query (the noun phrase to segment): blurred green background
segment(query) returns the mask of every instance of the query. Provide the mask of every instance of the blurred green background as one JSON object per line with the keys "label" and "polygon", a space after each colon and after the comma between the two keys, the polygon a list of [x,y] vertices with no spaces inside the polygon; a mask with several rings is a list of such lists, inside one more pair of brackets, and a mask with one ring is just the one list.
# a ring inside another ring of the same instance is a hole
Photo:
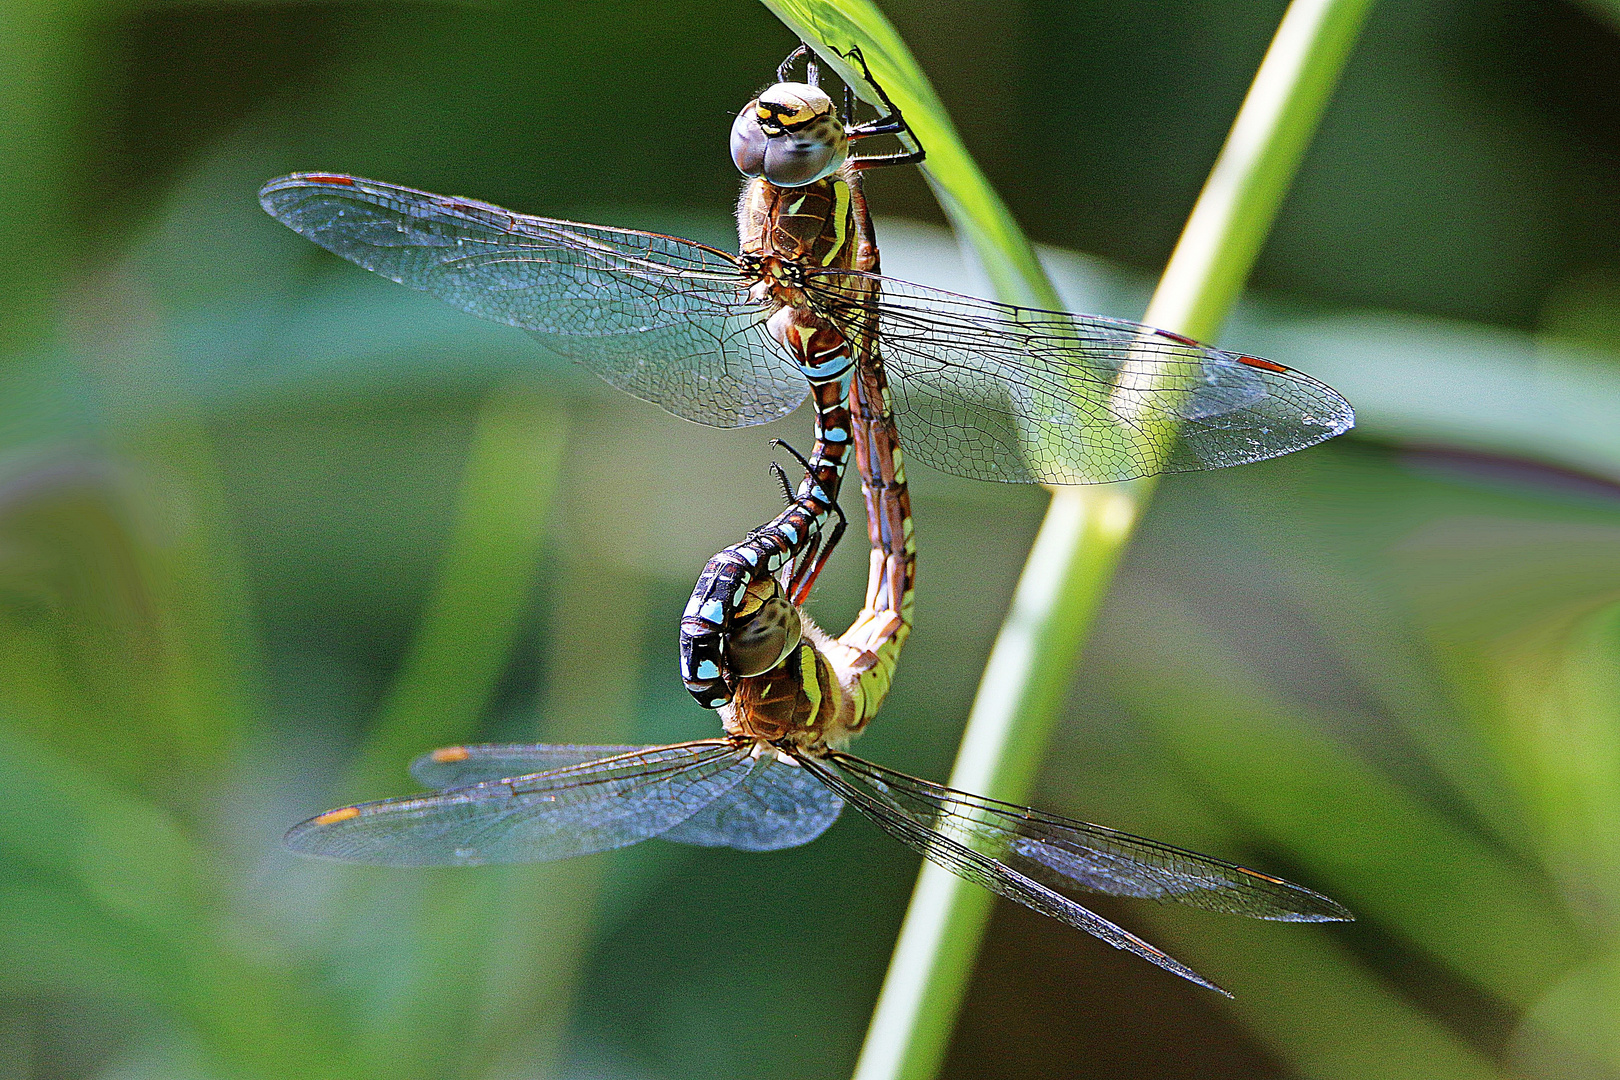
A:
{"label": "blurred green background", "polygon": [[[850,1070],[915,871],[915,859],[852,816],[811,846],[765,856],[658,845],[543,867],[392,873],[295,860],[278,847],[285,826],[342,800],[412,791],[403,767],[421,749],[467,739],[665,741],[713,732],[674,675],[674,624],[704,559],[775,511],[767,437],[807,438],[803,416],[741,433],[703,430],[618,394],[513,331],[485,325],[331,258],[258,211],[258,184],[292,169],[343,170],[542,212],[727,242],[738,180],[723,149],[728,119],[793,43],[761,6],[716,0],[531,5],[14,3],[0,17],[0,1078],[815,1078]],[[1321,376],[1358,405],[1358,434],[1288,459],[1164,484],[1091,643],[1039,794],[1042,806],[1285,872],[1348,903],[1362,918],[1350,927],[1273,926],[1119,901],[1096,905],[1237,993],[1228,1003],[1020,908],[999,907],[945,1071],[952,1077],[1620,1077],[1620,64],[1620,6],[1539,0],[1388,0],[1375,13],[1225,342]],[[1283,9],[1274,0],[907,0],[887,5],[977,155],[1079,310],[1138,315]],[[889,705],[858,749],[886,765],[942,777],[1045,496],[956,478],[913,469],[921,564],[917,627]],[[901,171],[870,183],[890,274],[978,291],[919,176]],[[836,627],[858,609],[865,565],[854,540],[825,576],[813,610]]]}

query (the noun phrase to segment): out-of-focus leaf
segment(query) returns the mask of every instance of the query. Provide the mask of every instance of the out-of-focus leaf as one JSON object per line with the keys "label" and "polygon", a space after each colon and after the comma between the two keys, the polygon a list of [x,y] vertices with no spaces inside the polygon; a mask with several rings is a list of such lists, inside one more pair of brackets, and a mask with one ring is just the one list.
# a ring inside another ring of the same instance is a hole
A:
{"label": "out-of-focus leaf", "polygon": [[[96,374],[101,401],[99,439],[114,459],[115,519],[121,518],[131,556],[123,567],[124,593],[141,597],[131,621],[141,637],[90,661],[104,667],[104,680],[131,720],[119,737],[143,745],[149,774],[138,778],[144,792],[156,801],[194,810],[210,794],[199,784],[174,784],[172,762],[187,758],[203,769],[227,754],[249,715],[255,697],[257,646],[249,627],[247,590],[211,439],[187,394],[177,392],[175,360],[152,296],[137,278],[113,273],[84,288],[72,301],[61,332]],[[93,609],[84,613],[92,626],[106,617]],[[152,404],[162,400],[161,416]]]}
{"label": "out-of-focus leaf", "polygon": [[206,769],[224,754],[243,708],[217,651],[232,623],[213,606],[229,594],[201,563],[207,548],[196,506],[155,506],[159,492],[177,502],[184,498],[180,485],[139,484],[132,468],[80,453],[17,470],[0,491],[0,660],[14,720],[55,746],[89,754],[91,767],[104,776],[134,784],[150,797],[183,808],[204,794],[179,780],[189,770]]}
{"label": "out-of-focus leaf", "polygon": [[1357,406],[1357,430],[1374,437],[1524,456],[1613,476],[1620,473],[1620,374],[1612,360],[1512,331],[1381,312],[1325,316],[1278,312],[1242,326],[1244,345],[1304,370],[1334,386]]}
{"label": "out-of-focus leaf", "polygon": [[[1527,858],[1535,858],[1527,820],[1509,777],[1510,771],[1468,706],[1436,667],[1435,649],[1402,587],[1402,553],[1413,545],[1410,531],[1426,522],[1508,504],[1502,495],[1476,493],[1414,468],[1392,468],[1389,461],[1328,453],[1295,462],[1285,487],[1270,482],[1264,473],[1226,472],[1199,485],[1215,500],[1183,509],[1199,523],[1178,542],[1178,550],[1205,563],[1205,573],[1238,573],[1260,592],[1282,620],[1303,612],[1327,655],[1297,657],[1306,667],[1316,663],[1343,664],[1354,676],[1353,689],[1329,678],[1348,713],[1339,730],[1366,728],[1357,741],[1370,743],[1385,735],[1379,710],[1404,731],[1405,780],[1427,785],[1426,770],[1435,769],[1500,840]],[[1266,644],[1255,643],[1250,660],[1301,643],[1301,634]],[[1555,504],[1527,502],[1516,508],[1547,516],[1571,511]],[[1288,693],[1310,695],[1318,688],[1294,686]],[[1435,552],[1436,569],[1454,553]]]}
{"label": "out-of-focus leaf", "polygon": [[1540,833],[1544,858],[1582,911],[1596,899],[1604,911],[1620,905],[1620,859],[1613,841],[1620,828],[1620,690],[1615,673],[1620,661],[1620,527],[1595,524],[1478,519],[1444,522],[1415,535],[1400,551],[1406,573],[1417,580],[1413,596],[1431,621],[1432,632],[1461,692],[1468,693],[1483,716],[1483,729],[1512,770],[1521,799]]}
{"label": "out-of-focus leaf", "polygon": [[[206,870],[210,861],[163,811],[89,779],[61,756],[0,724],[0,786],[9,796],[0,801],[0,846],[9,860],[61,885],[106,915],[105,932],[121,929],[128,939],[112,956],[143,956],[173,1007],[199,1029],[217,1056],[265,1076],[294,1075],[343,1077],[347,1071],[339,1032],[344,1019],[275,962],[239,951],[229,938],[215,878]],[[69,921],[56,927],[57,934],[73,932],[73,898],[63,909]]]}
{"label": "out-of-focus leaf", "polygon": [[24,3],[8,4],[0,15],[0,113],[7,121],[0,125],[0,311],[0,352],[41,341],[48,335],[53,308],[52,295],[66,269],[69,218],[62,192],[72,189],[71,178],[83,151],[76,129],[83,124],[90,31],[89,20],[72,6]]}
{"label": "out-of-focus leaf", "polygon": [[[329,906],[339,956],[362,1018],[361,1044],[371,1075],[379,1077],[483,1076],[503,1068],[544,1072],[555,1057],[595,923],[603,860],[585,859],[550,865],[402,873],[363,867],[332,867],[342,883],[341,899]],[[625,738],[635,717],[646,612],[640,584],[604,567],[566,562],[544,663],[552,685],[537,709],[546,730],[524,734],[550,741],[608,741]],[[552,415],[523,392],[487,404],[482,438],[506,451],[475,450],[468,466],[463,503],[477,494],[485,503],[471,512],[538,532],[542,508],[529,506],[534,486],[556,471],[561,434]],[[457,713],[425,711],[404,760],[394,760],[388,794],[410,784],[404,762],[426,748],[465,737],[479,716],[468,699]],[[506,653],[509,641],[492,651],[481,634],[451,625],[435,647],[458,659],[470,648]],[[516,592],[532,577],[533,563],[513,561],[491,577]],[[471,677],[457,675],[447,693],[451,707],[466,697]],[[496,494],[492,488],[515,474],[531,478],[514,494]],[[468,528],[465,503],[460,530]],[[468,544],[466,559],[480,549]]]}
{"label": "out-of-focus leaf", "polygon": [[1615,0],[1580,0],[1580,5],[1607,21],[1617,29],[1620,29],[1620,3]]}
{"label": "out-of-focus leaf", "polygon": [[1620,975],[1614,954],[1607,954],[1577,968],[1528,1009],[1513,1039],[1512,1060],[1519,1074],[1539,1080],[1561,1080],[1566,1077],[1608,1078],[1620,1073]]}
{"label": "out-of-focus leaf", "polygon": [[[1583,272],[1555,287],[1543,303],[1538,324],[1539,333],[1550,341],[1560,343],[1574,350],[1591,349],[1610,356],[1620,351],[1620,277],[1612,269],[1600,268]],[[1614,6],[1620,12],[1620,2]]]}
{"label": "out-of-focus leaf", "polygon": [[134,1003],[170,1001],[175,985],[170,957],[81,896],[29,882],[0,883],[0,986],[15,996],[46,994],[86,998],[108,997]]}
{"label": "out-of-focus leaf", "polygon": [[218,410],[355,392],[369,387],[381,391],[414,386],[438,391],[457,384],[475,388],[537,375],[556,380],[571,395],[596,388],[598,381],[580,366],[562,360],[522,332],[480,321],[424,295],[357,271],[322,276],[299,289],[275,292],[234,305],[192,309],[176,328],[175,347],[191,393]]}
{"label": "out-of-focus leaf", "polygon": [[1458,975],[1517,1005],[1531,1002],[1579,956],[1573,929],[1544,886],[1528,869],[1512,862],[1409,794],[1296,717],[1287,717],[1264,693],[1236,681],[1245,664],[1197,629],[1196,620],[1168,606],[1136,613],[1146,623],[1136,630],[1183,660],[1173,675],[1158,664],[1132,664],[1115,680],[1129,706],[1160,731],[1171,751],[1232,815],[1310,870],[1310,883],[1451,965]]}
{"label": "out-of-focus leaf", "polygon": [[70,883],[78,892],[100,905],[110,916],[136,928],[164,935],[179,933],[215,902],[201,856],[171,817],[151,805],[122,795],[104,782],[94,780],[62,756],[0,724],[0,786],[9,796],[0,800],[0,844],[11,859],[53,879]]}
{"label": "out-of-focus leaf", "polygon": [[1435,1080],[1500,1080],[1508,1075],[1477,1049],[1377,980],[1348,950],[1335,946],[1322,926],[1259,924],[1239,919],[1199,919],[1196,929],[1148,910],[1147,917],[1159,927],[1154,939],[1205,973],[1216,973],[1236,994],[1226,1006],[1300,1077],[1310,1080],[1366,1080],[1377,1077]]}
{"label": "out-of-focus leaf", "polygon": [[428,747],[469,740],[510,657],[514,636],[534,581],[544,521],[559,479],[564,433],[563,416],[532,391],[508,391],[492,395],[483,408],[466,465],[456,517],[433,594],[419,622],[416,640],[357,764],[349,799],[378,798],[397,791],[404,764]]}

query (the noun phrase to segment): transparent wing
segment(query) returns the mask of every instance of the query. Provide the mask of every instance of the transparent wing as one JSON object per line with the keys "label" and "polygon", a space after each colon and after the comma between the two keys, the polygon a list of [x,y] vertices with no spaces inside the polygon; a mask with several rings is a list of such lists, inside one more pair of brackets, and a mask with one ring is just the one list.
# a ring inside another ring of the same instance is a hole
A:
{"label": "transparent wing", "polygon": [[635,745],[515,744],[482,744],[439,748],[419,757],[409,766],[412,777],[425,786],[441,790],[529,775],[662,748],[658,746]]}
{"label": "transparent wing", "polygon": [[958,791],[840,753],[831,759],[851,779],[861,781],[913,817],[931,823],[931,827],[1058,890],[1082,890],[1113,895],[1173,901],[1208,910],[1268,920],[1310,922],[1353,920],[1351,913],[1336,902],[1310,889],[1224,861],[1104,827]]}
{"label": "transparent wing", "polygon": [[422,290],[479,317],[528,330],[559,352],[582,363],[616,387],[689,420],[722,428],[762,423],[788,414],[808,395],[808,383],[761,330],[769,311],[748,297],[735,257],[718,249],[665,235],[522,215],[485,203],[341,175],[296,174],[271,181],[259,192],[262,206],[277,220],[330,251],[394,281]]}
{"label": "transparent wing", "polygon": [[392,799],[335,809],[294,827],[286,834],[286,846],[301,853],[381,865],[421,866],[527,862],[560,859],[626,846],[659,834],[682,822],[742,781],[754,767],[748,749],[720,739],[642,749],[623,755],[535,774],[461,787],[429,796]]}
{"label": "transparent wing", "polygon": [[[883,364],[888,369],[894,406],[907,455],[947,472],[987,480],[1064,484],[1115,481],[1159,473],[1210,469],[1257,461],[1308,447],[1350,429],[1354,412],[1341,396],[1321,383],[1269,361],[1207,347],[1182,336],[1123,320],[1015,307],[853,271],[817,270],[805,287],[813,309],[851,332],[875,313]],[[868,299],[875,278],[879,296]]]}
{"label": "transparent wing", "polygon": [[846,771],[849,760],[845,754],[819,761],[801,757],[801,764],[883,830],[926,858],[966,880],[1090,934],[1116,948],[1126,950],[1184,979],[1229,996],[1226,992],[1149,943],[992,856],[977,850],[935,827],[931,819],[904,805],[858,772]]}
{"label": "transparent wing", "polygon": [[[819,837],[836,819],[844,804],[824,784],[795,764],[763,755],[739,783],[684,821],[659,835],[660,839],[703,846],[724,846],[751,851],[775,850],[805,844]],[[653,750],[657,747],[526,744],[444,747],[420,758],[411,766],[412,775],[423,784],[437,788],[457,787],[566,767],[605,758]]]}
{"label": "transparent wing", "polygon": [[686,820],[661,835],[660,839],[702,846],[725,846],[747,851],[770,851],[802,845],[818,838],[836,821],[844,802],[820,780],[796,764],[771,757],[759,757],[754,768],[744,780]]}

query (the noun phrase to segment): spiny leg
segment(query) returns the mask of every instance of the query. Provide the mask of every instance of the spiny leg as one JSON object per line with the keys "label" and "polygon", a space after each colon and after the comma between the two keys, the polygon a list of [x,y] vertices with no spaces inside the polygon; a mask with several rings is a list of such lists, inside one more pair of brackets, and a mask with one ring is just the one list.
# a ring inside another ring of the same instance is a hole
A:
{"label": "spiny leg", "polygon": [[881,155],[851,156],[850,165],[858,169],[920,163],[926,158],[926,152],[896,106],[872,74],[859,46],[853,46],[847,51],[838,54],[859,64],[863,77],[876,93],[887,111],[876,119],[859,125],[851,125],[853,109],[849,107],[848,98],[851,91],[846,83],[847,137],[851,142],[866,138],[883,135],[907,135],[917,146],[916,150]]}
{"label": "spiny leg", "polygon": [[779,83],[789,81],[793,63],[801,57],[806,57],[806,81],[813,85],[819,85],[819,69],[812,52],[806,44],[800,43],[777,68],[777,79]]}
{"label": "spiny leg", "polygon": [[[788,584],[787,593],[789,600],[796,605],[804,603],[820,573],[828,561],[847,527],[847,518],[840,504],[834,499],[829,506],[835,520],[830,532],[816,537],[805,550]],[[786,451],[798,461],[807,473],[807,481],[814,483],[814,471],[807,458],[782,439],[773,439],[772,444]],[[779,466],[774,466],[786,490],[787,481]],[[795,497],[790,492],[790,502]]]}

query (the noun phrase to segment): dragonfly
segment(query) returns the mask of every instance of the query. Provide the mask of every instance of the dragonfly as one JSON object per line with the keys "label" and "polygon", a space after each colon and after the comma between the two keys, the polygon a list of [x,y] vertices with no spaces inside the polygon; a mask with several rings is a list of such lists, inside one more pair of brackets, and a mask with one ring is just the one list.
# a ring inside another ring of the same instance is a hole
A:
{"label": "dragonfly", "polygon": [[[866,168],[917,163],[926,155],[900,113],[852,49],[883,110],[874,120],[856,123],[854,93],[846,87],[842,112],[822,88],[813,58],[802,45],[779,66],[776,80],[739,111],[729,132],[732,161],[748,178],[738,210],[738,253],[668,235],[520,214],[494,205],[337,173],[300,173],[269,181],[259,193],[266,212],[305,237],[360,266],[489,320],[521,328],[618,388],[690,421],[735,428],[780,418],[812,398],[817,438],[793,506],[733,548],[718,554],[701,576],[681,626],[682,679],[700,705],[716,709],[730,702],[733,678],[758,672],[728,670],[727,645],[746,590],[791,562],[799,568],[787,600],[801,604],[837,538],[821,530],[835,515],[842,469],[853,439],[847,405],[858,372],[885,367],[888,397],[908,456],[948,473],[1000,482],[1097,483],[1254,462],[1312,446],[1351,428],[1354,410],[1334,390],[1288,367],[1126,320],[1014,306],[883,276],[860,178]],[[857,145],[878,135],[902,138],[901,153],[862,154]],[[799,57],[807,57],[803,82],[790,77]]]}
{"label": "dragonfly", "polygon": [[[840,329],[811,310],[775,308],[806,342],[831,325],[838,334],[820,339],[847,353],[838,374],[840,421],[862,480],[872,552],[865,606],[848,629],[835,639],[815,625],[800,606],[831,543],[817,552],[797,536],[769,537],[774,557],[766,573],[738,580],[724,647],[732,668],[720,711],[724,737],[662,746],[497,745],[442,748],[417,760],[412,774],[439,793],[340,807],[295,826],[286,836],[290,848],[313,855],[401,867],[551,860],[619,848],[651,838],[761,852],[809,843],[831,826],[847,803],[918,853],[966,878],[1150,961],[1203,987],[1221,989],[1160,950],[1084,907],[1076,896],[1090,891],[1173,901],[1286,922],[1349,919],[1347,910],[1321,894],[1253,870],[1106,828],[957,791],[854,757],[843,748],[869,723],[884,701],[911,625],[915,588],[915,539],[894,404],[869,313],[880,286],[865,210],[844,220],[859,227],[866,262],[861,306]],[[799,493],[824,485],[825,457],[812,453]],[[823,507],[807,523],[819,529],[829,511]],[[847,173],[851,198],[858,192],[858,174]],[[693,602],[706,595],[707,568]],[[802,104],[805,83],[790,92]]]}

